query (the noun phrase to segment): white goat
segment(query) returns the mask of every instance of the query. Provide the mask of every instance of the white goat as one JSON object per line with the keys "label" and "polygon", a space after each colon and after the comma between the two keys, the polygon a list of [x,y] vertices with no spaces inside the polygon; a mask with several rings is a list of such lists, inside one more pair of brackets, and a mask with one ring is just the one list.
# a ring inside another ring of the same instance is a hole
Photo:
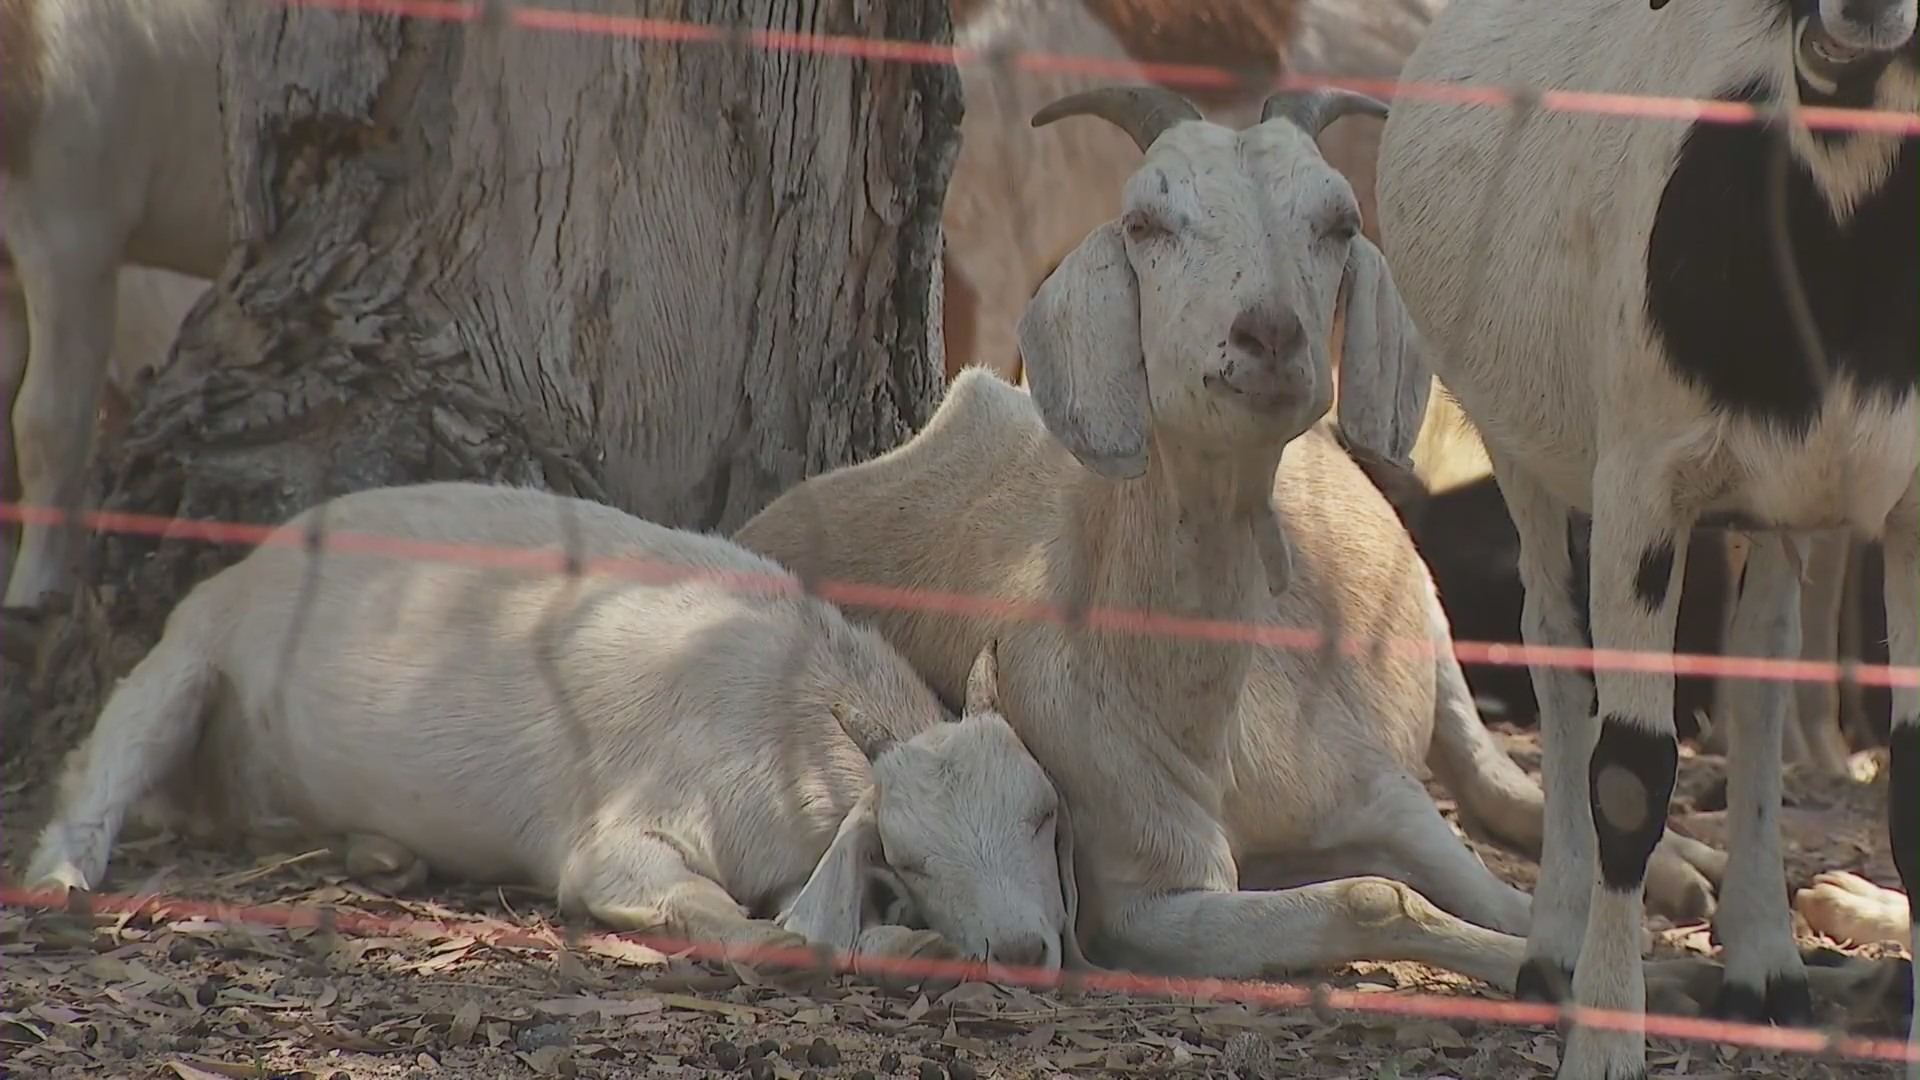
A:
{"label": "white goat", "polygon": [[[825,945],[893,955],[960,955],[1054,968],[1085,963],[1068,928],[1075,912],[1071,823],[1049,780],[996,709],[995,651],[985,647],[968,676],[965,715],[953,722],[929,688],[877,634],[853,626],[776,564],[718,537],[666,529],[594,503],[526,489],[447,483],[360,491],[295,516],[269,545],[195,587],[172,614],[162,639],[119,686],[64,778],[59,805],[32,860],[27,880],[93,888],[126,813],[151,791],[160,794],[162,820],[198,834],[220,829],[345,840],[349,861],[393,874],[416,862],[469,880],[533,882],[610,925],[729,945]],[[553,547],[575,526],[582,559],[645,559],[706,576],[656,584],[610,573],[582,577],[334,550],[313,563],[298,539],[319,526],[411,542]],[[932,928],[863,927],[871,864]],[[744,588],[792,589],[787,595],[746,596]]]}
{"label": "white goat", "polygon": [[[1789,657],[1798,650],[1800,530],[1842,527],[1884,538],[1889,654],[1896,665],[1920,664],[1920,401],[1916,401],[1916,140],[1861,132],[1812,133],[1796,120],[1782,139],[1763,127],[1546,112],[1517,129],[1505,111],[1409,101],[1397,108],[1383,136],[1377,189],[1385,244],[1438,374],[1480,430],[1521,540],[1528,642],[1578,647],[1565,531],[1571,507],[1591,512],[1591,631],[1599,650],[1670,650],[1688,531],[1699,522],[1754,531],[1730,653]],[[1868,107],[1911,113],[1920,103],[1914,0],[1675,0],[1667,11],[1586,0],[1453,0],[1405,64],[1403,80]],[[1641,1011],[1637,933],[1644,868],[1666,815],[1676,765],[1671,673],[1608,667],[1592,683],[1567,669],[1535,670],[1545,744],[1549,826],[1522,991],[1553,998],[1568,984],[1580,1005]],[[1732,730],[1728,870],[1717,915],[1728,968],[1720,1012],[1783,1022],[1807,1019],[1810,995],[1792,933],[1778,840],[1782,730],[1789,683],[1759,685]],[[1920,690],[1894,689],[1889,824],[1897,870],[1909,896],[1917,886],[1916,723]],[[1568,1035],[1562,1080],[1623,1080],[1646,1072],[1643,1033],[1583,1026]],[[1782,281],[1797,276],[1828,369],[1814,366]],[[1776,231],[1790,242],[1791,264],[1776,256]]]}
{"label": "white goat", "polygon": [[[1034,124],[1087,113],[1118,124],[1147,156],[1127,185],[1123,214],[1092,232],[1043,285],[1019,325],[1031,396],[978,367],[960,372],[928,426],[900,449],[797,485],[744,525],[734,538],[809,576],[1084,610],[1094,606],[1201,620],[1257,620],[1294,589],[1325,609],[1362,613],[1344,628],[1358,634],[1443,628],[1413,557],[1371,579],[1344,580],[1337,529],[1303,539],[1287,515],[1355,493],[1372,498],[1374,518],[1392,514],[1364,482],[1334,483],[1342,456],[1326,433],[1308,431],[1329,407],[1326,332],[1343,276],[1353,299],[1344,342],[1349,362],[1399,398],[1390,421],[1355,441],[1400,461],[1412,443],[1427,382],[1379,252],[1362,238],[1351,186],[1319,156],[1313,136],[1344,112],[1384,113],[1380,103],[1344,92],[1270,98],[1263,123],[1242,132],[1204,121],[1180,95],[1142,86],[1077,94],[1042,109]],[[1252,731],[1243,711],[1256,650],[1242,640],[893,609],[863,614],[949,700],[959,694],[971,652],[990,639],[1005,642],[1002,709],[1077,813],[1082,944],[1094,962],[1184,974],[1255,976],[1371,958],[1421,959],[1510,989],[1524,942],[1444,913],[1404,883],[1368,876],[1279,891],[1242,891],[1241,853],[1296,851],[1312,864],[1385,846],[1372,862],[1400,863],[1491,922],[1523,922],[1525,901],[1436,841],[1441,827],[1426,794],[1382,763],[1420,758],[1419,726],[1433,724],[1435,667],[1431,658],[1384,656],[1377,666],[1402,685],[1425,685],[1425,715],[1404,715],[1397,739],[1350,760],[1352,711],[1375,707],[1367,680],[1296,656],[1277,657],[1249,707],[1293,720]],[[1245,760],[1303,764],[1265,782],[1239,773]],[[1414,616],[1382,628],[1371,619],[1412,590]],[[1307,476],[1272,503],[1283,451]],[[1281,867],[1253,867],[1266,882],[1291,880]]]}
{"label": "white goat", "polygon": [[[211,279],[228,253],[224,139],[218,107],[217,71],[219,0],[0,0],[0,117],[0,225],[23,295],[28,335],[10,331],[6,349],[26,355],[23,373],[9,361],[10,430],[24,503],[70,509],[82,495],[97,410],[113,344],[117,270],[127,262]],[[33,607],[70,584],[68,529],[26,526],[3,599],[7,607]],[[4,317],[17,326],[24,313],[15,305]]]}

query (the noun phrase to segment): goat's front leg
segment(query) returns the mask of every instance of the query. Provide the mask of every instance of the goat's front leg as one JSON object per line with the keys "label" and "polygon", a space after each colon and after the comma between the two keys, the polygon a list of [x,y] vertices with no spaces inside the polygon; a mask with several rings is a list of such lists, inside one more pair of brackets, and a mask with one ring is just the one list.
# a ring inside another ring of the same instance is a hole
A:
{"label": "goat's front leg", "polygon": [[[1541,868],[1535,888],[1525,961],[1516,981],[1516,995],[1524,1000],[1557,1002],[1569,987],[1587,919],[1595,844],[1585,796],[1587,786],[1584,762],[1595,738],[1590,677],[1575,668],[1529,665],[1538,706],[1545,808],[1540,854]],[[1529,647],[1578,648],[1584,644],[1580,615],[1574,604],[1574,580],[1569,541],[1569,510],[1529,475],[1489,448],[1494,474],[1520,540],[1519,571],[1523,587],[1522,640]]]}
{"label": "goat's front leg", "polygon": [[[11,429],[23,503],[33,508],[71,514],[79,509],[92,447],[97,406],[111,351],[117,299],[117,260],[110,249],[82,228],[74,235],[9,237],[27,308],[29,360],[11,411]],[[76,529],[25,522],[4,598],[6,607],[37,607],[52,593],[70,587],[70,560]]]}
{"label": "goat's front leg", "polygon": [[[1569,739],[1547,747],[1552,775],[1564,783],[1583,773],[1598,865],[1568,869],[1591,888],[1587,924],[1573,979],[1574,999],[1583,1006],[1640,1015],[1646,1007],[1639,939],[1647,865],[1664,831],[1679,756],[1672,716],[1673,674],[1605,667],[1596,671],[1598,735],[1588,752]],[[1590,547],[1590,621],[1594,646],[1602,655],[1623,651],[1644,654],[1671,653],[1691,522],[1678,515],[1655,479],[1660,470],[1622,455],[1603,458],[1593,478],[1593,529]],[[1646,1075],[1644,1029],[1637,1024],[1626,1030],[1576,1026],[1568,1036],[1559,1080],[1632,1080]],[[1549,845],[1562,837],[1550,832]]]}
{"label": "goat's front leg", "polygon": [[[1233,978],[1282,978],[1303,973],[1332,971],[1354,961],[1414,961],[1475,978],[1510,994],[1527,945],[1523,938],[1478,927],[1443,911],[1405,883],[1381,877],[1353,877],[1274,892],[1238,892],[1201,889],[1136,896],[1121,902],[1113,919],[1096,936],[1091,958],[1104,966],[1178,976]],[[1646,993],[1673,1011],[1691,1012],[1717,983],[1717,966],[1705,961],[1679,960],[1653,967]]]}
{"label": "goat's front leg", "polygon": [[[1782,863],[1779,832],[1784,735],[1795,684],[1775,678],[1733,680],[1726,684],[1730,706],[1722,720],[1729,740],[1728,820],[1730,824],[1728,881],[1716,920],[1725,949],[1726,977],[1715,1011],[1731,1019],[1801,1025],[1813,1020],[1804,965],[1796,949]],[[1753,535],[1726,651],[1730,655],[1793,660],[1800,654],[1800,572],[1804,542],[1777,532]]]}
{"label": "goat's front leg", "polygon": [[1395,765],[1383,761],[1352,800],[1341,804],[1316,833],[1313,845],[1320,850],[1345,849],[1356,872],[1402,880],[1445,910],[1481,926],[1511,934],[1525,934],[1530,924],[1531,897],[1495,876],[1449,827],[1424,787]]}
{"label": "goat's front leg", "polygon": [[[1920,896],[1920,689],[1909,684],[1893,686],[1889,760],[1888,829],[1893,859],[1909,905],[1909,944],[1915,961],[1920,961],[1920,937],[1913,918],[1914,897]],[[1890,664],[1911,671],[1920,664],[1920,482],[1911,485],[1888,521],[1884,537],[1884,589]],[[1909,1029],[1909,1049],[1920,1050],[1920,1009],[1916,1009]],[[1914,964],[1915,1000],[1920,1002],[1920,962]],[[1907,1074],[1911,1080],[1920,1080],[1920,1063],[1909,1063]]]}
{"label": "goat's front leg", "polygon": [[[599,825],[569,853],[556,889],[562,909],[587,913],[616,930],[651,934],[720,949],[724,959],[752,962],[755,953],[769,950],[798,951],[809,949],[808,939],[766,920],[752,919],[725,888],[690,860],[684,848],[663,833],[637,822]],[[776,973],[792,964],[770,963]]]}
{"label": "goat's front leg", "polygon": [[1407,884],[1382,877],[1356,877],[1270,892],[1197,890],[1137,896],[1124,903],[1095,941],[1096,964],[1171,975],[1230,978],[1282,977],[1302,972],[1335,970],[1349,962],[1410,960],[1465,974],[1509,993],[1525,949],[1524,939],[1476,926],[1443,911]]}

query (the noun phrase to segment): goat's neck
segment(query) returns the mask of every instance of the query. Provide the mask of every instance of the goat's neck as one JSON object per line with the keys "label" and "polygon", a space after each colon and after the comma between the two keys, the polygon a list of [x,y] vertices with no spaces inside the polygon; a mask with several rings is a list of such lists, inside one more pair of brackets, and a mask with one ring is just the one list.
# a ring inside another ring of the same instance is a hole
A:
{"label": "goat's neck", "polygon": [[[1182,619],[1242,621],[1259,617],[1268,593],[1267,577],[1254,542],[1251,514],[1267,512],[1280,452],[1230,455],[1198,452],[1156,435],[1144,477],[1118,483],[1087,474],[1073,491],[1072,515],[1082,528],[1078,563],[1087,575],[1070,594],[1092,608],[1114,608]],[[1149,626],[1142,629],[1101,630],[1084,636],[1102,686],[1124,690],[1134,706],[1154,710],[1157,721],[1195,758],[1216,758],[1225,753],[1227,728],[1251,659],[1248,642],[1179,632],[1192,628]]]}

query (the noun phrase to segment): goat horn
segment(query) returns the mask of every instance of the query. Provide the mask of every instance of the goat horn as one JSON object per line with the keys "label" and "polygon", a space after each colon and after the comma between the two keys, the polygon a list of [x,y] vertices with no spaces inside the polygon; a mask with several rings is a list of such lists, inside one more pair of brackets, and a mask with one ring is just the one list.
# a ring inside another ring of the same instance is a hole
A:
{"label": "goat horn", "polygon": [[1107,120],[1128,133],[1142,152],[1147,151],[1159,136],[1176,123],[1203,119],[1196,107],[1180,94],[1164,87],[1148,85],[1142,86],[1101,88],[1072,94],[1051,103],[1034,114],[1030,126],[1037,128],[1069,116],[1092,115]]}
{"label": "goat horn", "polygon": [[1341,88],[1321,87],[1306,92],[1280,91],[1269,96],[1262,108],[1261,123],[1282,116],[1316,140],[1327,125],[1345,116],[1354,114],[1374,116],[1384,120],[1388,114],[1388,105],[1370,96]]}

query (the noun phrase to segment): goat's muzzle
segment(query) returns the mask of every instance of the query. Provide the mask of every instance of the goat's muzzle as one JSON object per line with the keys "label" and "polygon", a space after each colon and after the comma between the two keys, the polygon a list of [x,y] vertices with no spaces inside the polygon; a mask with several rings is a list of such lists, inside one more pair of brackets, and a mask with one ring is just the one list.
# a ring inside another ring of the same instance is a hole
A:
{"label": "goat's muzzle", "polygon": [[1882,64],[1890,54],[1910,42],[1914,36],[1916,13],[1914,0],[1820,0],[1817,14],[1802,21],[1796,41],[1797,61],[1804,71],[1810,68],[1817,76],[1828,77],[1863,63]]}
{"label": "goat's muzzle", "polygon": [[1213,390],[1242,398],[1248,406],[1265,412],[1297,406],[1311,397],[1314,387],[1313,363],[1302,322],[1292,310],[1257,307],[1242,311],[1230,326],[1223,367],[1203,377],[1203,383]]}

